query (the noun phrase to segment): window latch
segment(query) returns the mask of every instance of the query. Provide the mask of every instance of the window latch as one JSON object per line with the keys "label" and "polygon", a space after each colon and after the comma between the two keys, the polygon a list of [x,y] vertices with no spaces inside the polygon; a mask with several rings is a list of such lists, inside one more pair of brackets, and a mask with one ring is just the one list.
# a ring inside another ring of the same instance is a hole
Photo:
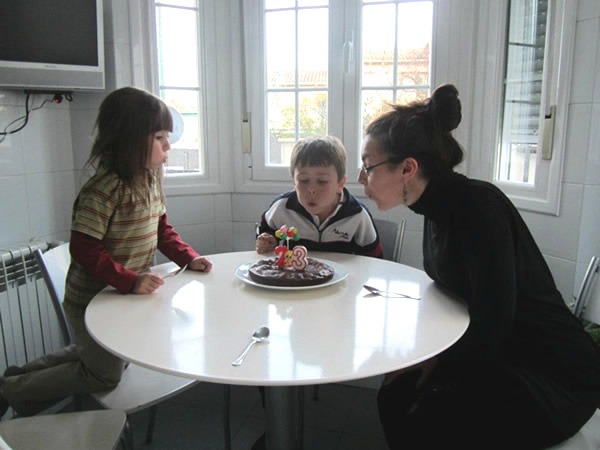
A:
{"label": "window latch", "polygon": [[544,124],[542,146],[542,159],[547,160],[551,160],[553,153],[553,144],[554,140],[553,138],[555,121],[556,113],[556,105],[551,105],[549,114],[545,114]]}
{"label": "window latch", "polygon": [[354,43],[354,30],[349,30],[347,38],[343,45],[344,53],[344,73],[347,74],[350,72],[353,67],[354,61],[354,51],[353,47]]}

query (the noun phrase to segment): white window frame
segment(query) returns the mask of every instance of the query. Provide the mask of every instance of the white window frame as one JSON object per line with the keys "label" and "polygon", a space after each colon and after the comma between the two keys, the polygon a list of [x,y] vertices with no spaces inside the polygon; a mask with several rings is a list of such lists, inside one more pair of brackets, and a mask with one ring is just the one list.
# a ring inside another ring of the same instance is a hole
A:
{"label": "white window frame", "polygon": [[[232,190],[233,178],[230,168],[233,163],[231,157],[234,138],[231,132],[233,109],[231,89],[232,66],[231,31],[233,26],[231,18],[230,2],[217,0],[198,0],[200,22],[198,31],[201,90],[202,108],[201,112],[203,129],[200,133],[203,139],[204,151],[205,174],[165,175],[164,187],[166,195],[185,195],[228,192]],[[157,64],[155,3],[160,3],[160,0],[144,2],[129,2],[129,13],[132,66],[132,74],[134,85],[148,90],[158,95],[158,68]]]}
{"label": "white window frame", "polygon": [[[340,137],[348,150],[347,186],[354,195],[363,195],[363,189],[357,182],[362,141],[362,133],[358,111],[360,98],[360,58],[361,44],[360,33],[352,30],[360,30],[360,0],[329,0],[330,27],[329,54],[329,103],[328,134]],[[249,126],[245,135],[248,141],[242,144],[244,157],[240,170],[243,178],[237,189],[241,192],[273,192],[291,187],[291,176],[287,167],[265,167],[264,161],[265,141],[265,119],[264,76],[262,72],[265,58],[262,42],[263,30],[263,0],[241,0],[243,4],[245,66]],[[463,104],[470,106],[474,59],[476,0],[434,0],[434,28],[432,42],[431,87],[448,82],[457,84]],[[471,114],[466,106],[460,130],[456,134],[463,144],[470,135]]]}
{"label": "white window frame", "polygon": [[[501,0],[497,2],[484,2],[480,5],[478,23],[478,40],[476,72],[483,75],[476,78],[475,92],[485,92],[485,95],[474,95],[473,155],[469,162],[470,175],[492,181],[505,192],[519,209],[559,216],[560,200],[565,149],[575,35],[577,0],[550,0],[552,26],[547,33],[548,57],[544,77],[544,97],[542,101],[541,114],[548,113],[551,105],[556,105],[552,143],[552,159],[548,160],[537,157],[535,184],[531,185],[506,182],[495,180],[496,166],[501,140],[503,89],[508,0]],[[541,144],[544,129],[540,129],[539,153],[543,152]]]}

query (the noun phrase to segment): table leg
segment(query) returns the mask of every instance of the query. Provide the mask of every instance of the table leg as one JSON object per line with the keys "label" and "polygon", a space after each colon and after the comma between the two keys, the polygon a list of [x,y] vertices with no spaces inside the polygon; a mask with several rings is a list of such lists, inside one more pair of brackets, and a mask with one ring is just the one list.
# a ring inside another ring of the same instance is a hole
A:
{"label": "table leg", "polygon": [[302,396],[301,387],[294,386],[265,387],[266,441],[266,446],[267,450],[302,450],[303,416],[303,410],[301,402]]}

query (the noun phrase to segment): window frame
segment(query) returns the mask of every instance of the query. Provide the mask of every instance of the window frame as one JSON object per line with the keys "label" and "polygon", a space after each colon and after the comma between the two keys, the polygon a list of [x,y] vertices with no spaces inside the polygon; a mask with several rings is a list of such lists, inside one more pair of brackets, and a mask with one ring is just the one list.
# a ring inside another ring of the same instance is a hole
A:
{"label": "window frame", "polygon": [[[560,204],[570,95],[576,21],[576,5],[562,0],[551,0],[551,28],[547,34],[550,49],[545,70],[541,115],[549,110],[550,105],[556,105],[552,143],[552,160],[545,160],[538,156],[536,163],[536,182],[532,185],[519,184],[497,180],[496,173],[501,143],[502,131],[503,80],[506,61],[505,43],[506,43],[508,0],[503,0],[496,2],[485,2],[480,6],[478,27],[479,41],[477,55],[476,71],[483,74],[475,85],[475,92],[486,92],[486,96],[476,96],[474,106],[473,142],[476,153],[469,162],[471,176],[492,181],[501,189],[519,209],[558,216],[560,212]],[[540,131],[540,144],[543,134],[543,127]],[[543,152],[541,144],[538,151]]]}
{"label": "window frame", "polygon": [[[361,93],[360,78],[360,62],[362,44],[359,30],[361,29],[361,0],[329,0],[329,59],[328,70],[329,74],[328,91],[328,134],[337,136],[343,141],[348,152],[347,183],[352,192],[363,193],[356,181],[359,173],[360,154],[362,143],[362,133],[358,111]],[[275,182],[290,181],[289,167],[266,167],[265,160],[266,100],[262,95],[265,90],[265,83],[263,69],[265,65],[265,53],[263,45],[259,45],[264,35],[264,4],[262,0],[243,0],[244,8],[244,38],[246,55],[248,104],[249,115],[252,119],[250,125],[251,144],[245,146],[244,152],[248,154],[249,170],[245,179],[248,185]],[[435,31],[432,38],[430,77],[432,87],[435,81]],[[437,8],[445,9],[444,2],[432,0],[434,11],[433,20],[435,24]],[[412,0],[399,0],[408,2]]]}
{"label": "window frame", "polygon": [[[186,195],[231,192],[233,178],[229,167],[233,164],[231,150],[234,144],[235,136],[219,131],[231,129],[233,112],[231,88],[232,57],[217,57],[217,55],[231,55],[230,37],[233,26],[228,2],[216,0],[198,0],[199,19],[198,40],[199,53],[198,57],[200,86],[202,127],[201,134],[203,141],[205,170],[205,174],[188,174],[166,175],[164,179],[164,190],[167,195]],[[160,0],[154,0],[149,2],[129,2],[129,15],[132,62],[132,77],[134,85],[159,95],[158,63],[156,41],[156,27],[155,4],[161,4]]]}

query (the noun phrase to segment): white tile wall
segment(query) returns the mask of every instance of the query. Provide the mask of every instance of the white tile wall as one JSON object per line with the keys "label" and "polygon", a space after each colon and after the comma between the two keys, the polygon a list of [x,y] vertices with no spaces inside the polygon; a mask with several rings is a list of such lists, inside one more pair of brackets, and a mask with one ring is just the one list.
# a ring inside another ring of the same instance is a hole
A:
{"label": "white tile wall", "polygon": [[583,186],[579,184],[564,184],[560,207],[560,217],[552,216],[527,212],[521,212],[522,215],[539,246],[544,255],[556,257],[572,261],[576,261],[577,249],[577,244],[579,237],[579,218],[582,204],[583,192]]}
{"label": "white tile wall", "polygon": [[73,171],[60,171],[26,175],[27,208],[31,220],[30,231],[34,237],[57,233],[70,229],[71,221],[72,204],[76,194]]}
{"label": "white tile wall", "polygon": [[232,195],[228,193],[226,194],[214,194],[215,210],[215,220],[218,222],[232,222]]}
{"label": "white tile wall", "polygon": [[586,185],[584,189],[583,202],[583,213],[581,219],[580,230],[581,238],[579,241],[577,261],[587,265],[592,256],[600,256],[600,184],[595,185]]}
{"label": "white tile wall", "polygon": [[595,73],[596,65],[596,59],[598,51],[598,29],[600,25],[599,20],[595,19],[587,19],[577,22],[574,62],[571,87],[571,103],[590,103],[593,98],[593,92],[595,81],[593,74]]}
{"label": "white tile wall", "polygon": [[221,253],[234,251],[233,232],[233,224],[230,220],[225,222],[217,222],[215,226],[215,253]]}
{"label": "white tile wall", "polygon": [[569,261],[563,259],[547,256],[546,261],[550,269],[554,276],[555,282],[558,289],[561,293],[565,303],[569,304],[573,301],[575,289],[574,286],[574,276],[576,268],[576,265]]}
{"label": "white tile wall", "polygon": [[582,20],[592,18],[596,18],[600,17],[600,2],[597,0],[579,0],[578,5],[577,20]]}
{"label": "white tile wall", "polygon": [[275,197],[275,194],[271,195],[267,194],[237,194],[232,196],[232,217],[234,222],[239,221],[243,221],[255,223],[260,220],[261,215],[269,206]]}
{"label": "white tile wall", "polygon": [[[596,74],[594,84],[593,98],[593,102],[596,104],[600,103],[600,76],[597,75],[600,69],[600,45],[596,45],[595,50],[596,51],[595,55],[590,55],[590,57],[595,59],[595,68],[591,74]],[[592,20],[594,25],[593,26],[596,31],[596,43],[600,34],[600,14],[596,14],[598,15]],[[600,3],[596,0],[598,5],[600,5]]]}
{"label": "white tile wall", "polygon": [[[600,185],[600,101],[592,105],[590,122],[591,130],[589,136],[589,140],[587,158],[585,170],[585,184],[589,184]],[[596,76],[600,81],[600,74]]]}
{"label": "white tile wall", "polygon": [[25,175],[13,175],[11,176],[0,176],[0,204],[2,208],[0,224],[0,246],[28,240],[31,236],[29,216],[29,212],[27,208],[27,197]]}
{"label": "white tile wall", "polygon": [[175,226],[184,225],[188,225],[204,223],[214,223],[215,219],[214,196],[210,195],[200,195],[198,196],[179,196],[167,198],[167,211],[170,223]]}
{"label": "white tile wall", "polygon": [[232,240],[233,244],[233,250],[237,251],[250,250],[255,250],[255,221],[251,222],[233,222],[233,236]]}
{"label": "white tile wall", "polygon": [[[7,137],[0,145],[0,206],[2,210],[2,219],[0,223],[0,245],[16,244],[43,235],[64,235],[70,227],[70,211],[74,196],[73,173],[74,161],[73,157],[70,118],[70,104],[64,101],[59,106],[51,102],[45,104],[43,108],[32,111],[27,124],[22,130]],[[3,129],[11,120],[24,114],[25,94],[18,91],[0,91],[0,100],[7,104],[0,104],[0,128]],[[32,104],[36,107],[41,105],[48,95],[35,95]]]}
{"label": "white tile wall", "polygon": [[[600,113],[600,44],[600,2],[596,0],[580,0],[578,11],[578,28],[581,24],[583,38],[592,40],[577,49],[577,53],[582,53],[578,59],[587,58],[587,79],[582,80],[585,84],[585,88],[592,87],[587,96],[591,105],[591,112],[589,136],[585,161],[585,174],[583,184],[583,199],[579,225],[580,229],[576,261],[576,269],[574,277],[574,294],[577,292],[591,256],[600,256]],[[578,79],[582,78],[581,73]]]}
{"label": "white tile wall", "polygon": [[[89,94],[76,93],[75,95],[70,117],[72,130],[73,163],[76,170],[81,170],[84,166],[90,154],[93,142],[94,125],[97,114],[100,101],[98,100],[96,106],[91,108],[85,104],[89,99],[86,98],[82,99],[83,96],[89,96]],[[91,94],[96,97],[100,97],[100,94]]]}
{"label": "white tile wall", "polygon": [[[19,132],[6,136],[0,144],[0,175],[16,175],[25,173],[24,159],[23,152],[24,154],[23,134]],[[24,108],[16,106],[0,106],[0,125],[2,131],[11,122],[15,119],[21,116],[24,112]],[[15,129],[12,126],[8,128],[9,131]]]}
{"label": "white tile wall", "polygon": [[[23,131],[24,161],[26,173],[36,173],[70,169],[74,169],[74,163],[71,132],[70,113],[67,105],[56,105],[49,103],[43,108],[33,112],[26,127]],[[39,104],[37,95],[35,105]],[[43,98],[48,96],[40,96]]]}
{"label": "white tile wall", "polygon": [[565,164],[563,174],[563,181],[566,183],[583,183],[586,170],[586,160],[590,130],[590,121],[592,108],[592,104],[574,104],[569,107],[568,122],[568,128],[566,140]]}

